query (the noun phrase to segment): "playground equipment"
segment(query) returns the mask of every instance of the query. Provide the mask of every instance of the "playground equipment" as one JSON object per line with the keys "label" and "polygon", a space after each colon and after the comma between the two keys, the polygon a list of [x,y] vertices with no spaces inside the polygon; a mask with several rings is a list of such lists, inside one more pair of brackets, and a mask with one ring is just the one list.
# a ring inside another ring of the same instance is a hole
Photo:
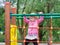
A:
{"label": "playground equipment", "polygon": [[[10,16],[16,16],[17,19],[19,19],[19,16],[44,16],[44,18],[52,18],[50,17],[55,18],[60,18],[59,14],[60,15],[60,13],[58,14],[59,13],[51,13],[53,14],[49,13],[51,14],[47,13],[49,14],[10,14]],[[21,20],[23,17],[20,17]]]}
{"label": "playground equipment", "polygon": [[11,25],[10,35],[11,45],[17,45],[17,26],[15,25]]}
{"label": "playground equipment", "polygon": [[[52,29],[54,28],[52,27],[52,18],[60,18],[60,14],[59,13],[51,13],[51,14],[49,13],[48,14],[15,14],[16,13],[16,8],[13,8],[11,9],[10,5],[11,6],[9,2],[6,2],[6,4],[5,4],[5,37],[6,39],[5,39],[5,43],[6,45],[17,45],[17,32],[16,32],[17,30],[16,30],[16,18],[18,18],[19,16],[44,16],[44,18],[50,18],[50,28],[49,29],[50,29],[49,36],[50,36],[49,44],[52,45]],[[10,21],[11,21],[11,23],[12,25],[11,25],[12,27],[10,27]],[[10,12],[12,10],[12,12],[13,14],[10,14]],[[12,19],[10,20],[10,16],[12,16]],[[14,40],[13,37],[15,37]],[[39,43],[39,40],[38,40],[38,43]],[[24,40],[23,42],[25,42]],[[12,33],[13,32],[13,34]],[[11,9],[11,10],[10,9]],[[20,19],[20,18],[19,19]],[[11,20],[12,20],[12,21]],[[25,33],[24,33],[25,34]]]}

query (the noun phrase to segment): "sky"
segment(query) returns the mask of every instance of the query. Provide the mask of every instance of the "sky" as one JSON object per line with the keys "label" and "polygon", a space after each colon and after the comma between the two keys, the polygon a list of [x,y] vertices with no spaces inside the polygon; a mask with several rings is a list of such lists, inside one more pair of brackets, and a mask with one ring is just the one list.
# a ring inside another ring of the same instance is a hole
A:
{"label": "sky", "polygon": [[[3,8],[5,4],[6,0],[0,0],[0,8]],[[14,3],[15,8],[16,6],[16,4]],[[11,0],[9,0],[9,1],[10,1]]]}
{"label": "sky", "polygon": [[5,6],[4,5],[5,0],[0,0],[0,8]]}

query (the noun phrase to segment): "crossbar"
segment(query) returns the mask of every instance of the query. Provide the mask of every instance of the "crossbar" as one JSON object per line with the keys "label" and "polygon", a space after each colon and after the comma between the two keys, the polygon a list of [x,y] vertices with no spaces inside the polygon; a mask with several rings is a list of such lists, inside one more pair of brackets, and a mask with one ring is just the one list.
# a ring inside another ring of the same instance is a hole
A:
{"label": "crossbar", "polygon": [[[50,18],[51,18],[51,17],[55,19],[56,18],[60,18],[60,16],[44,16],[45,19]],[[23,19],[23,17],[16,17],[16,19]],[[28,19],[30,18],[28,17],[27,17]]]}
{"label": "crossbar", "polygon": [[48,13],[46,14],[10,14],[10,16],[60,16],[60,13]]}

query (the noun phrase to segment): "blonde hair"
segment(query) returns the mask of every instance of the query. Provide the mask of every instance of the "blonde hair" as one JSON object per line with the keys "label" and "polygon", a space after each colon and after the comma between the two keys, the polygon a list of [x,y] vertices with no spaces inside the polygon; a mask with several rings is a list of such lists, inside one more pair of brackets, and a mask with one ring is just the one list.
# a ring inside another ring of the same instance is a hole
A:
{"label": "blonde hair", "polygon": [[[33,16],[36,20],[37,18],[38,20],[37,16]],[[37,14],[35,13],[30,13],[33,14]],[[31,17],[32,17],[32,16],[31,16]]]}
{"label": "blonde hair", "polygon": [[39,14],[43,14],[43,12],[38,12]]}

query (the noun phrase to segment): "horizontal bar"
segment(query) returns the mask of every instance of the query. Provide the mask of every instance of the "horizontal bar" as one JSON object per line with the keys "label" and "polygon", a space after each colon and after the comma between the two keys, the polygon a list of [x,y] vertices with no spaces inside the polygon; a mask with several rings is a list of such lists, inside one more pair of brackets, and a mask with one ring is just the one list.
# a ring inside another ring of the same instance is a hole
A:
{"label": "horizontal bar", "polygon": [[60,16],[60,13],[48,13],[46,14],[10,14],[10,16]]}
{"label": "horizontal bar", "polygon": [[[46,26],[48,27],[39,27],[39,28],[44,30],[45,29],[50,30],[51,27],[50,27]],[[52,30],[60,30],[60,27],[52,27]],[[24,28],[22,26],[18,26],[18,28]],[[26,27],[25,28],[26,30]]]}
{"label": "horizontal bar", "polygon": [[[41,43],[48,43],[48,41],[38,41]],[[25,41],[23,40],[19,40],[16,42],[21,42],[21,43]],[[60,44],[60,42],[52,42],[55,44]]]}
{"label": "horizontal bar", "polygon": [[[60,16],[44,16],[44,18],[52,18],[50,17],[55,18],[60,18]],[[16,19],[23,19],[23,17],[16,17]],[[29,17],[28,16],[28,18],[29,18]]]}
{"label": "horizontal bar", "polygon": [[60,16],[44,16],[44,18],[60,18]]}
{"label": "horizontal bar", "polygon": [[[39,41],[39,43],[48,43],[48,41]],[[55,44],[60,44],[60,42],[52,42]],[[24,42],[24,40],[18,40],[18,42]],[[25,41],[28,42],[37,42],[35,41]]]}
{"label": "horizontal bar", "polygon": [[[37,42],[38,40],[36,41],[31,41],[33,40],[29,41],[24,40],[26,41],[22,40],[18,40],[18,42]],[[39,42],[40,42],[41,41],[39,41]]]}

